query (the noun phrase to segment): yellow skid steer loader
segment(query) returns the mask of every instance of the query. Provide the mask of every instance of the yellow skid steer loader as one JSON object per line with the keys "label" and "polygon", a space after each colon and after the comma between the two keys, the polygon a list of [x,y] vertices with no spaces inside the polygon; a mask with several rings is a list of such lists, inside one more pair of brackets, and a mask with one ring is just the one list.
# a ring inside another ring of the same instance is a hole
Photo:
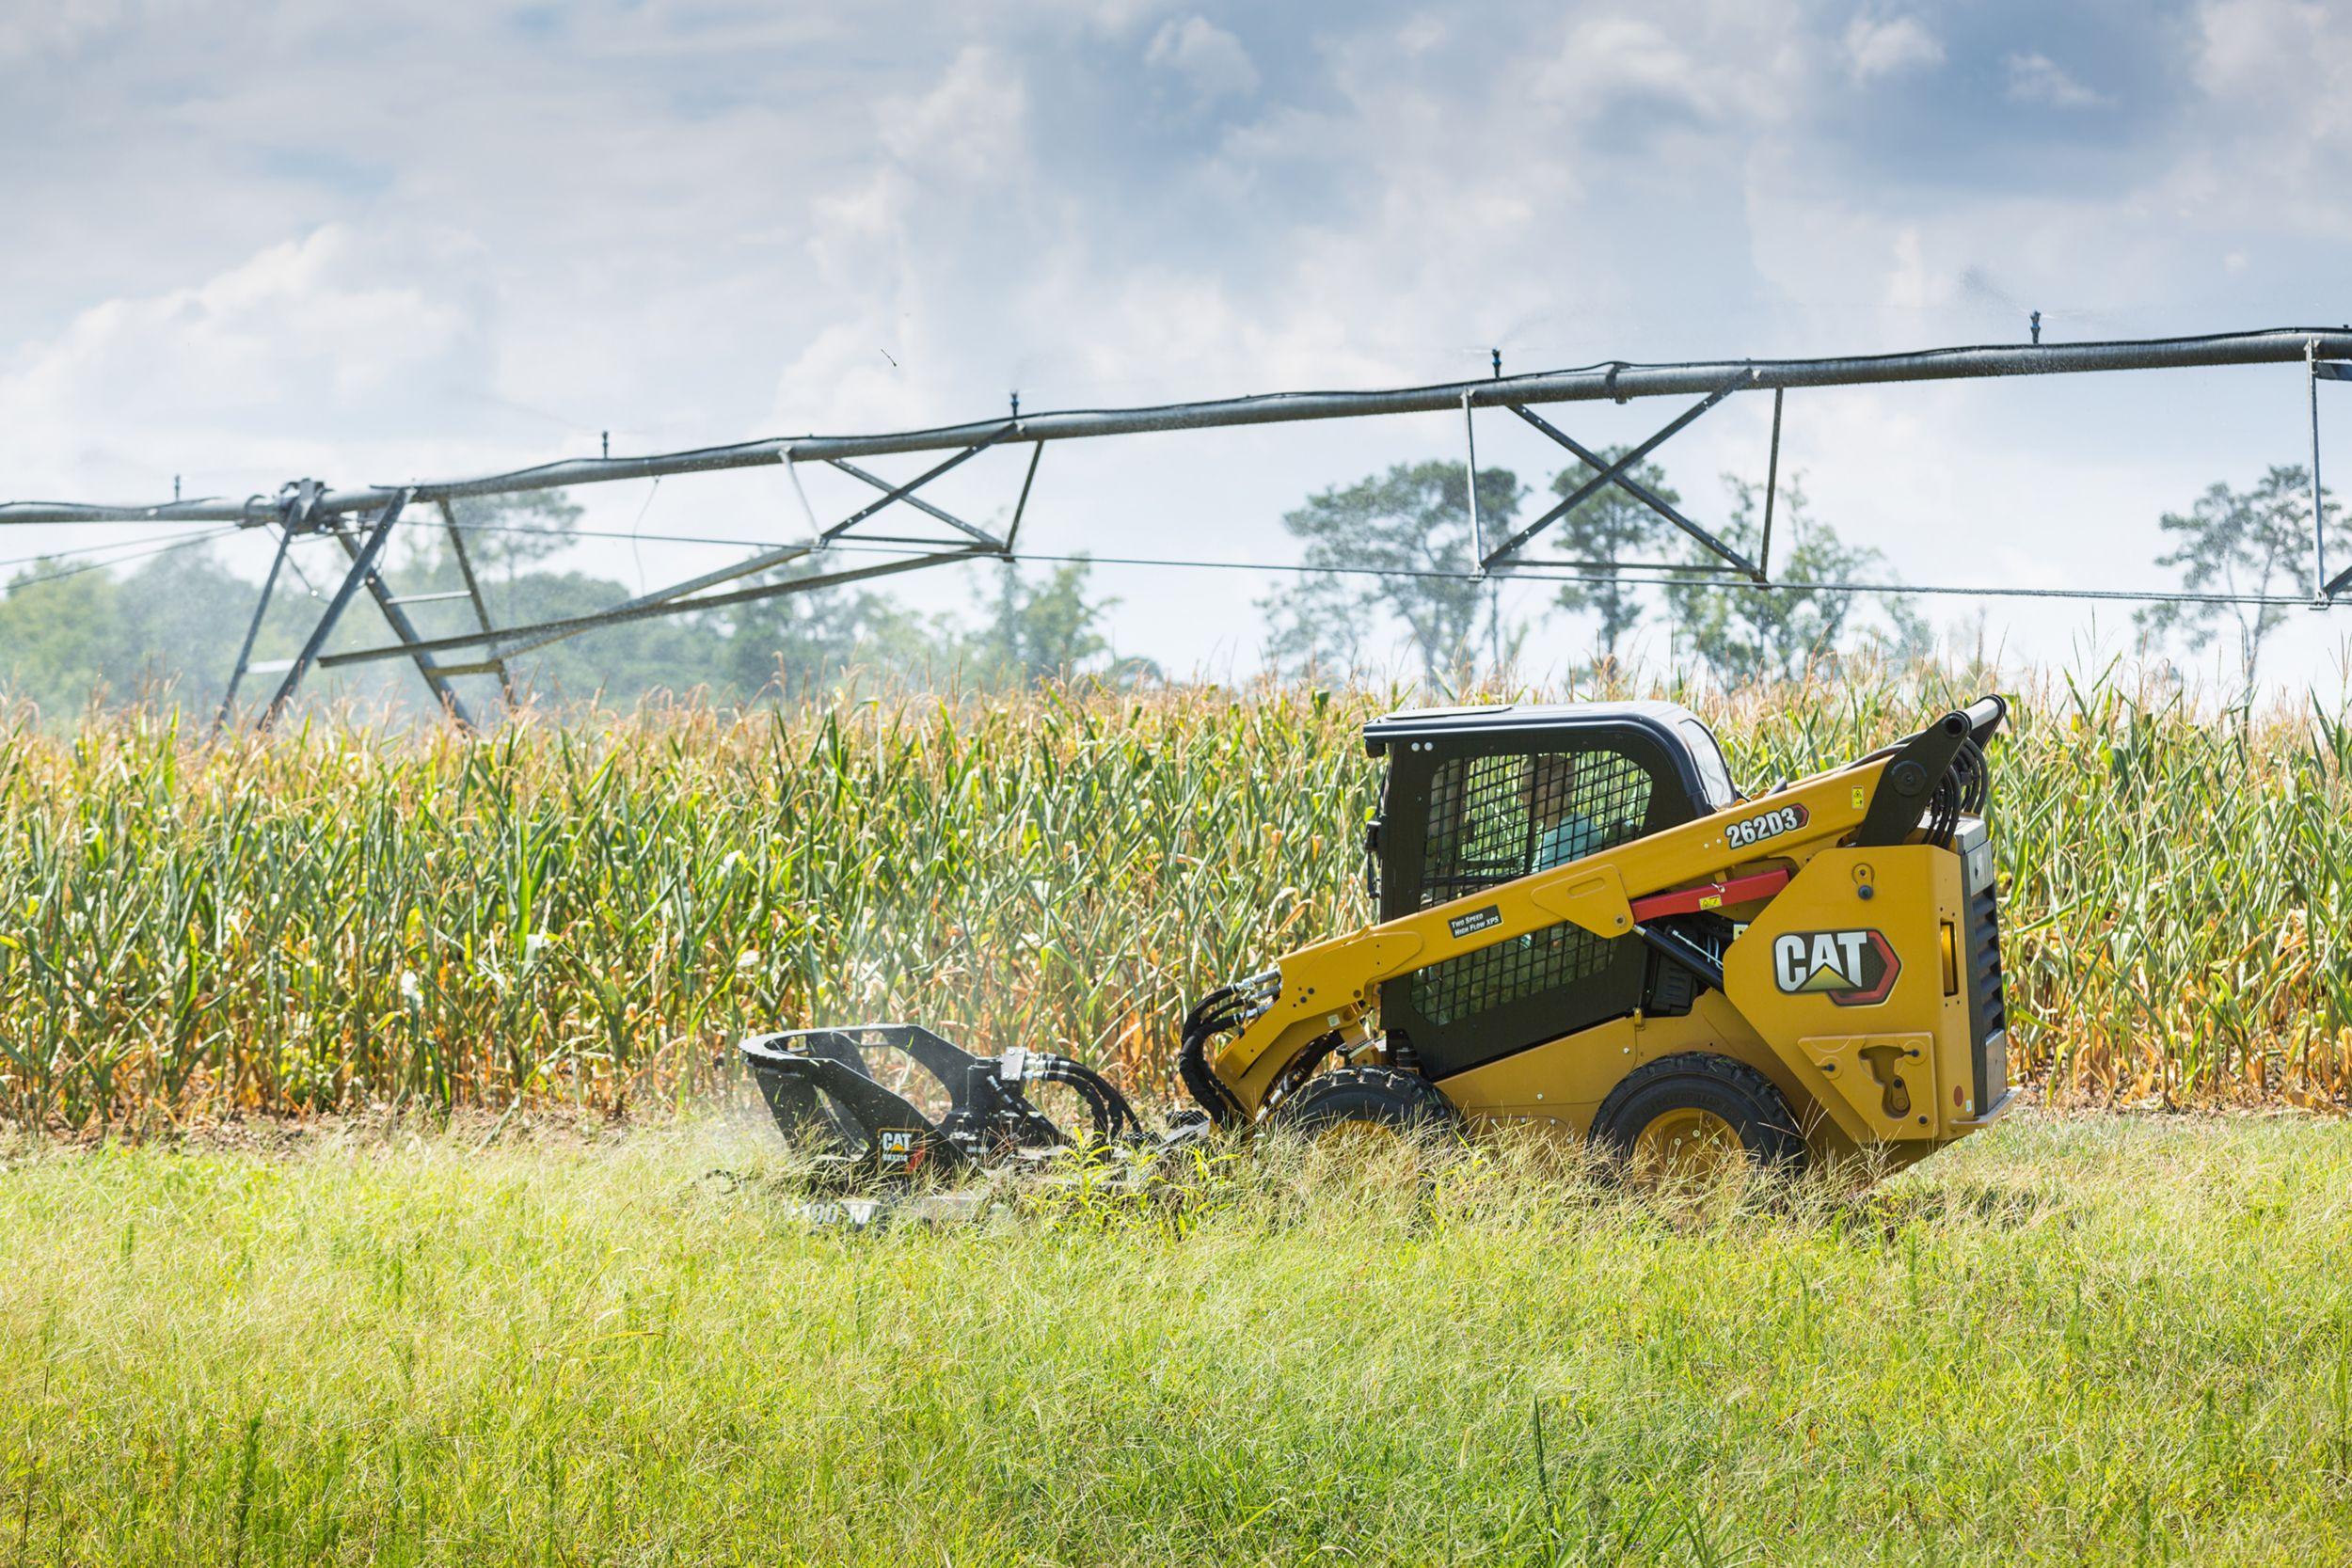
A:
{"label": "yellow skid steer loader", "polygon": [[[1521,1120],[1563,1127],[1635,1159],[1700,1163],[1737,1153],[1773,1167],[1868,1148],[1913,1160],[1996,1118],[2010,1097],[1984,746],[2007,710],[1989,696],[1850,765],[1750,797],[1737,792],[1713,735],[1686,708],[1664,703],[1492,705],[1400,711],[1365,726],[1367,750],[1389,764],[1380,807],[1366,834],[1378,923],[1303,948],[1200,1000],[1184,1021],[1177,1066],[1200,1110],[1177,1132],[1270,1125],[1311,1131]],[[787,1136],[818,1135],[848,1165],[886,1177],[1056,1146],[1070,1136],[1032,1106],[1025,1086],[1051,1080],[1072,1085],[1101,1139],[1141,1138],[1141,1124],[1115,1086],[1068,1058],[1021,1051],[978,1058],[917,1027],[894,1023],[757,1036],[741,1048]],[[946,1110],[934,1119],[893,1088],[882,1057],[933,1079]]]}

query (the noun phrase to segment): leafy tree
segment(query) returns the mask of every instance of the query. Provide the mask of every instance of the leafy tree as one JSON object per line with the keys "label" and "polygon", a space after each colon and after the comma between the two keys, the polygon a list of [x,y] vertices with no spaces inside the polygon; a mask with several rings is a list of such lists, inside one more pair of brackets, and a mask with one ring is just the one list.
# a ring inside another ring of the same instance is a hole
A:
{"label": "leafy tree", "polygon": [[1119,602],[1116,598],[1090,598],[1087,595],[1092,563],[1082,560],[1052,565],[1040,579],[1033,579],[1009,562],[1001,566],[995,603],[984,625],[951,641],[964,669],[982,679],[1010,683],[1027,683],[1073,673],[1113,651],[1100,626],[1104,614]]}
{"label": "leafy tree", "polygon": [[[204,546],[156,553],[121,577],[61,561],[20,571],[0,598],[0,688],[36,702],[52,720],[63,722],[94,698],[119,701],[157,695],[210,716],[225,688],[237,646],[259,596],[258,585],[229,570]],[[279,595],[256,640],[257,660],[293,654],[318,607],[296,590]],[[333,689],[371,696],[375,689],[373,674],[355,674],[338,680]]]}
{"label": "leafy tree", "polygon": [[[1397,576],[1317,575],[1257,601],[1272,622],[1265,653],[1278,669],[1361,662],[1366,618],[1382,612],[1405,627],[1431,685],[1470,661],[1482,613],[1496,646],[1504,640],[1498,599],[1489,587],[1469,575],[1475,562],[1465,467],[1456,462],[1432,461],[1393,467],[1385,474],[1318,493],[1282,518],[1286,531],[1306,542],[1303,563],[1311,568],[1371,568]],[[1486,467],[1478,474],[1478,506],[1489,538],[1510,526],[1525,492],[1513,472]]]}
{"label": "leafy tree", "polygon": [[[1724,681],[1792,678],[1816,664],[1835,661],[1852,617],[1866,596],[1832,586],[1761,587],[1729,578],[1723,583],[1676,584],[1666,591],[1691,651],[1700,662]],[[1835,585],[1886,573],[1878,550],[1845,544],[1829,525],[1813,521],[1801,482],[1792,479],[1782,490],[1776,525],[1786,546],[1775,551],[1774,578],[1793,584]],[[1759,546],[1763,486],[1725,476],[1735,500],[1724,541],[1752,559]],[[1924,653],[1931,639],[1926,622],[1893,596],[1879,596],[1893,631],[1873,633],[1882,649],[1899,657]],[[1714,563],[1714,557],[1693,555],[1692,564]]]}
{"label": "leafy tree", "polygon": [[[1586,499],[1553,525],[1558,548],[1569,559],[1598,562],[1633,562],[1661,559],[1663,551],[1683,535],[1654,510],[1613,482]],[[1596,664],[1615,664],[1621,644],[1643,619],[1642,584],[1612,565],[1595,570],[1559,589],[1558,604],[1572,611],[1591,611],[1597,619],[1598,649]],[[1645,461],[1630,470],[1629,476],[1671,504],[1679,505],[1681,497],[1667,484],[1661,467]],[[1552,494],[1565,498],[1589,481],[1594,470],[1581,465],[1562,470],[1552,482]],[[1598,451],[1606,466],[1616,463],[1629,449],[1622,445]]]}
{"label": "leafy tree", "polygon": [[43,561],[16,573],[0,603],[0,681],[14,697],[32,701],[51,716],[80,705],[106,684],[110,644],[119,621],[116,606],[117,584],[102,571],[72,571],[68,562]]}
{"label": "leafy tree", "polygon": [[[2157,565],[2179,569],[2185,592],[2281,596],[2302,582],[2302,570],[2312,558],[2310,471],[2298,466],[2273,467],[2251,490],[2234,491],[2220,482],[2210,486],[2186,514],[2165,514],[2160,528],[2174,539],[2173,548],[2156,558]],[[2262,644],[2285,616],[2282,606],[2162,603],[2141,610],[2135,618],[2144,640],[2152,642],[2176,630],[2192,652],[2211,644],[2225,620],[2234,626],[2245,698],[2252,698]],[[2332,528],[2339,508],[2323,490],[2323,519]]]}
{"label": "leafy tree", "polygon": [[[781,595],[713,611],[706,624],[717,648],[708,657],[730,689],[747,698],[768,689],[787,696],[808,693],[859,667],[920,673],[942,651],[917,617],[879,594],[835,586]],[[821,568],[797,562],[772,575],[777,581],[818,576]]]}
{"label": "leafy tree", "polygon": [[[712,637],[683,615],[628,621],[566,638],[511,658],[508,668],[522,699],[562,702],[596,697],[625,706],[659,689],[675,692],[705,691],[721,699],[731,694],[724,672],[714,669]],[[507,583],[485,586],[495,625],[513,626],[596,613],[637,595],[635,588],[585,572],[521,571]],[[470,608],[461,603],[441,607],[452,630],[474,626]],[[486,677],[476,677],[485,704],[495,704],[495,689]]]}
{"label": "leafy tree", "polygon": [[1885,661],[1899,666],[1913,665],[1935,657],[1938,643],[1932,624],[1909,600],[1899,594],[1878,595],[1878,608],[1888,623],[1885,627],[1868,626],[1860,633],[1867,647]]}

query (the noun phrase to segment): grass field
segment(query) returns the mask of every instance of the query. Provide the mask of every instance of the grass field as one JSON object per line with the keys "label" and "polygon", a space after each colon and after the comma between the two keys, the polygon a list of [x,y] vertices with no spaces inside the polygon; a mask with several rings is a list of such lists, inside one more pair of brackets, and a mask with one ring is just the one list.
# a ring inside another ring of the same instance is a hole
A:
{"label": "grass field", "polygon": [[[1107,1068],[1132,1089],[1163,1093],[1184,1001],[1367,914],[1359,835],[1378,778],[1356,738],[1360,721],[1406,694],[1190,688],[1141,694],[1076,688],[1009,696],[839,701],[725,716],[693,705],[516,723],[483,740],[333,722],[208,747],[154,711],[101,720],[62,739],[0,716],[0,1119],[56,1130],[153,1132],[236,1115],[566,1101],[602,1109],[701,1100],[732,1075],[731,1041],[751,1029],[896,1017],[932,1023],[983,1050],[1044,1045]],[[2340,711],[2200,716],[2175,698],[2032,676],[1993,759],[2014,1057],[2060,1098],[2161,1103],[2344,1100],[2352,1080],[2352,722]],[[1851,759],[1994,682],[1959,671],[1755,689],[1700,702],[1750,788]]]}
{"label": "grass field", "polygon": [[1148,1200],[1067,1188],[1022,1197],[984,1223],[844,1230],[798,1218],[768,1132],[712,1121],[575,1134],[325,1131],[292,1153],[21,1145],[0,1187],[0,1558],[18,1562],[2328,1562],[2352,1555],[2352,1126],[2304,1119],[2026,1116],[1859,1196],[1833,1186],[1634,1200],[1521,1147],[1362,1167],[1255,1154],[1184,1174]]}

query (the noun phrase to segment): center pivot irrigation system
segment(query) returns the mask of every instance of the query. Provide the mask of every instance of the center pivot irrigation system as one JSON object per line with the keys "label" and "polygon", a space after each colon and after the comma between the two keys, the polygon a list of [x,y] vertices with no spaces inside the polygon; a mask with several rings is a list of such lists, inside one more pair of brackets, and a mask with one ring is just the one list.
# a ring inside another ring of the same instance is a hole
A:
{"label": "center pivot irrigation system", "polygon": [[[1395,389],[1283,393],[1132,408],[1021,414],[1017,394],[1007,417],[901,433],[785,437],[652,455],[571,459],[491,475],[341,489],[306,478],[244,499],[206,499],[132,507],[51,502],[0,502],[0,524],[197,522],[277,531],[278,547],[239,652],[219,717],[226,722],[246,675],[280,677],[258,721],[266,727],[310,670],[406,657],[456,722],[470,722],[453,679],[494,674],[511,703],[510,659],[573,635],[632,620],[708,610],[977,559],[1010,560],[1046,444],[1127,435],[1458,410],[1465,420],[1466,467],[1475,479],[1475,411],[1500,408],[1553,440],[1591,470],[1591,477],[1529,524],[1492,539],[1469,485],[1475,548],[1459,572],[1468,580],[1631,571],[1739,583],[1759,590],[1804,589],[2333,607],[2352,581],[2352,566],[2329,574],[2319,483],[2319,382],[2352,381],[2352,329],[2287,328],[2190,338],[1958,347],[1854,357],[1643,364],[1616,361],[1573,370],[1502,376],[1499,351],[1492,379]],[[1769,568],[1784,397],[1788,390],[2011,376],[2290,363],[2304,365],[2311,388],[2311,578],[2308,596],[2018,588],[2001,585],[1808,583],[1773,578]],[[810,535],[585,615],[500,627],[481,595],[453,499],[775,464],[787,467],[809,520]],[[1752,560],[1636,479],[1637,466],[1665,442],[1734,393],[1771,391],[1773,404],[1763,528]],[[1613,484],[1650,508],[1701,546],[1705,562],[1578,562],[1527,553],[1553,522]],[[299,652],[289,660],[251,660],[255,638],[295,541],[334,537],[349,563]],[[1695,396],[1699,399],[1613,462],[1533,410],[1537,404]],[[1000,537],[952,514],[918,493],[984,451],[1029,447],[1010,520]],[[465,586],[446,594],[399,594],[380,573],[392,531],[418,507],[434,507],[451,540]],[[809,511],[795,468],[822,462],[881,493],[830,526]],[[394,641],[330,655],[324,649],[347,608],[364,591],[377,605]],[[882,562],[728,588],[837,547],[881,546],[906,552]],[[469,602],[478,629],[431,638],[420,635],[405,607],[444,598]],[[895,482],[860,467],[857,459],[931,451],[949,454],[910,479]],[[946,531],[883,532],[868,525],[901,504]],[[1135,561],[1131,564],[1260,566],[1269,563]]]}

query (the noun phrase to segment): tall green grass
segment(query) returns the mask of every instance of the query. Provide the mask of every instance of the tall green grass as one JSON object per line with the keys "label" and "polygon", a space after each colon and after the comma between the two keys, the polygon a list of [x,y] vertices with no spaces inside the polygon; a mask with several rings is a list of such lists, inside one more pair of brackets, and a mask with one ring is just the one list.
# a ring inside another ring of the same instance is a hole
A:
{"label": "tall green grass", "polygon": [[[734,1084],[730,1042],[749,1029],[899,1017],[930,1022],[980,1047],[1051,1046],[1109,1067],[1138,1090],[1164,1090],[1181,1006],[1203,988],[1367,916],[1359,829],[1377,784],[1356,731],[1390,696],[1279,688],[1133,694],[1077,689],[996,698],[896,697],[728,715],[691,705],[522,721],[482,739],[343,720],[206,746],[167,711],[134,711],[51,739],[20,715],[0,748],[0,1116],[24,1125],[142,1129],[237,1113],[568,1100],[607,1110],[698,1097]],[[2030,683],[1994,760],[2016,1048],[2057,1093],[2134,1099],[2342,1098],[2351,1084],[2352,724],[2342,711],[2201,718],[2179,701],[2046,679]],[[1965,682],[1890,678],[1816,683],[1701,702],[1750,788],[1846,760],[1915,725]]]}
{"label": "tall green grass", "polygon": [[338,1131],[292,1159],[167,1145],[29,1151],[0,1188],[0,1560],[99,1564],[1194,1563],[1803,1564],[2340,1563],[2352,1559],[2352,1296],[2341,1264],[2352,1234],[2352,1127],[2284,1118],[2046,1118],[2029,1113],[1856,1198],[1829,1184],[1659,1201],[1593,1181],[1511,1140],[1354,1167],[1259,1145],[1148,1201],[1040,1193],[983,1224],[843,1232],[797,1216],[771,1134],[686,1118],[581,1145],[480,1148],[472,1135]]}

